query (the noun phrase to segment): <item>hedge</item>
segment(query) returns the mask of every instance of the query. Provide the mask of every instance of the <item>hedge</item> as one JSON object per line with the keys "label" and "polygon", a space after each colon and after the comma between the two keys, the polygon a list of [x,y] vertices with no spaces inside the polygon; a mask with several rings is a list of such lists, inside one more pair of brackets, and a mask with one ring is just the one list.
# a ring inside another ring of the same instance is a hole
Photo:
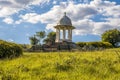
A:
{"label": "hedge", "polygon": [[6,58],[12,58],[17,57],[21,55],[22,55],[22,49],[19,45],[14,43],[8,42],[1,40],[0,41],[0,59],[3,58],[1,59]]}
{"label": "hedge", "polygon": [[98,49],[96,50],[101,49],[112,48],[113,47],[111,43],[107,42],[78,42],[76,43],[79,48],[80,49],[89,50],[93,50]]}

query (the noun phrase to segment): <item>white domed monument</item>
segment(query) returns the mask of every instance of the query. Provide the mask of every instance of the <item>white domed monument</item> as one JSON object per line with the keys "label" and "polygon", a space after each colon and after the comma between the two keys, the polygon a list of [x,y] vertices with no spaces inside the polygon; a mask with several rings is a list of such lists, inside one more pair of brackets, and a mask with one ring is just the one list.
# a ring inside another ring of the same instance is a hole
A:
{"label": "white domed monument", "polygon": [[[56,30],[56,41],[54,42],[59,43],[66,41],[64,42],[72,42],[72,30],[76,28],[73,26],[72,25],[71,19],[67,16],[66,17],[66,12],[65,12],[63,17],[59,20],[58,24],[54,27]],[[62,35],[62,39],[61,37]]]}
{"label": "white domed monument", "polygon": [[48,48],[48,51],[50,50],[54,51],[52,50],[67,50],[71,51],[72,49],[76,49],[76,45],[73,41],[72,43],[72,30],[76,28],[73,26],[72,25],[71,19],[66,15],[66,11],[64,14],[64,15],[59,21],[56,26],[53,27],[56,29],[56,39],[54,45],[53,43],[51,44],[45,44],[44,46],[44,50],[46,50],[46,52]]}

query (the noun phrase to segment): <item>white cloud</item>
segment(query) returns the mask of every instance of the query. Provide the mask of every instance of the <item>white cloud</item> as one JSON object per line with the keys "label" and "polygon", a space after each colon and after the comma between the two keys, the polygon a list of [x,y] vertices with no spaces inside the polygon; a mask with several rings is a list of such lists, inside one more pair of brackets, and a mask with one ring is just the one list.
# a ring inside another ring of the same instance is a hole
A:
{"label": "white cloud", "polygon": [[6,24],[11,24],[15,21],[11,18],[10,17],[3,19],[3,22],[8,23]]}
{"label": "white cloud", "polygon": [[20,11],[21,10],[22,10],[26,8],[30,8],[27,6],[32,5],[40,5],[48,3],[50,0],[0,0],[0,17],[6,17],[10,15],[14,14]]}
{"label": "white cloud", "polygon": [[57,1],[54,0],[53,3],[53,4],[57,4]]}
{"label": "white cloud", "polygon": [[19,24],[23,22],[23,20],[21,19],[17,21],[15,21],[15,24]]}
{"label": "white cloud", "polygon": [[50,2],[50,0],[32,0],[31,5],[43,5]]}
{"label": "white cloud", "polygon": [[[67,12],[67,16],[70,17],[73,23],[73,25],[77,28],[74,30],[74,34],[78,35],[93,34],[98,35],[102,34],[105,30],[107,30],[115,28],[119,28],[120,26],[120,12],[119,14],[120,10],[120,5],[116,5],[116,3],[114,2],[99,0],[94,0],[92,1],[88,4],[75,4],[74,2],[70,2],[66,3],[67,2],[61,2],[60,5],[55,5],[47,12],[42,14],[32,13],[28,13],[24,15],[21,15],[20,18],[21,18],[18,22],[18,23],[23,22],[27,22],[34,23],[34,24],[39,22],[44,23],[47,25],[46,28],[47,29],[55,30],[54,27],[57,23],[61,17],[62,17],[64,12]],[[98,14],[105,16],[107,18],[102,18],[107,21],[105,22],[97,22],[92,20],[91,18],[96,16]]]}
{"label": "white cloud", "polygon": [[120,18],[119,17],[117,18],[107,18],[104,20],[108,20],[106,21],[113,25],[117,27],[119,24],[120,26]]}
{"label": "white cloud", "polygon": [[[79,35],[88,34],[92,34],[99,35],[103,33],[105,31],[111,29],[116,28],[120,29],[119,27],[120,23],[119,20],[120,22],[120,5],[116,5],[116,3],[114,2],[99,0],[94,0],[93,2],[92,0],[90,4],[83,4],[73,5],[72,3],[71,8],[69,5],[68,8],[68,12],[70,11],[71,11],[70,13],[72,14],[70,15],[69,15],[73,21],[73,25],[75,25],[76,29],[75,31],[74,29],[75,34]],[[93,17],[90,15],[92,15],[96,16],[94,15],[99,14],[103,15],[102,14],[107,17],[107,16],[109,17],[104,19],[108,21],[105,22],[98,22],[92,21],[89,17]],[[88,17],[88,18],[87,20],[86,17]],[[78,7],[75,7],[76,6]],[[73,10],[75,11],[72,11]],[[111,17],[113,18],[110,18]]]}
{"label": "white cloud", "polygon": [[94,26],[94,22],[88,19],[82,19],[84,20],[80,20],[76,22],[73,22],[73,25],[77,28],[74,30],[74,34],[78,35],[91,34],[92,34],[92,30]]}
{"label": "white cloud", "polygon": [[15,40],[11,39],[6,40],[12,42]]}
{"label": "white cloud", "polygon": [[107,17],[111,16],[116,17],[120,17],[120,5],[116,5],[116,2],[114,2],[103,0],[93,0],[95,1],[91,1],[90,5],[92,5],[96,7],[100,13],[104,15],[105,16],[109,16]]}
{"label": "white cloud", "polygon": [[47,30],[51,30],[55,31],[54,25],[55,27],[56,23],[54,24],[53,22],[52,24],[48,24],[46,27]]}
{"label": "white cloud", "polygon": [[15,13],[17,13],[17,9],[5,7],[3,8],[1,8],[0,11],[0,17],[6,17]]}
{"label": "white cloud", "polygon": [[39,19],[40,17],[41,16],[35,13],[28,13],[30,14],[20,15],[20,18],[23,18],[18,21],[15,22],[18,24],[22,22],[29,22],[34,24],[39,22],[41,20]]}
{"label": "white cloud", "polygon": [[67,13],[68,11],[69,17],[70,15],[73,20],[77,20],[85,18],[88,18],[92,16],[97,14],[98,12],[96,8],[96,7],[93,6],[88,4],[76,4],[70,3],[65,10]]}
{"label": "white cloud", "polygon": [[113,2],[112,2],[104,0],[94,0],[90,2],[90,5],[92,5],[98,8],[104,8],[113,6],[117,3]]}
{"label": "white cloud", "polygon": [[[24,15],[19,16],[23,19],[22,20],[26,22],[37,23],[40,21],[41,23],[45,23],[49,25],[52,24],[57,24],[57,22],[60,18],[61,17],[62,17],[64,12],[67,12],[68,16],[69,16],[73,19],[71,20],[77,20],[90,17],[96,14],[97,14],[97,9],[96,11],[95,7],[89,5],[79,4],[75,4],[71,2],[70,1],[67,7],[66,7],[62,5],[55,5],[53,8],[49,9],[51,10],[47,12],[40,15],[41,14],[32,13],[28,13]],[[48,28],[46,29],[51,29],[49,28]],[[63,4],[62,2],[61,4]]]}
{"label": "white cloud", "polygon": [[[28,13],[24,15],[20,15],[19,17],[21,18],[20,21],[16,21],[18,22],[24,22],[37,23],[39,22],[44,23],[48,23],[46,24],[50,23],[54,23],[52,22],[57,23],[57,22],[60,17],[62,13],[63,15],[63,12],[60,6],[55,6],[52,8],[51,9],[49,12],[41,14],[42,15],[35,13]],[[23,21],[21,21],[21,20],[22,20]]]}
{"label": "white cloud", "polygon": [[107,30],[112,29],[114,29],[114,26],[108,22],[98,22],[93,24],[95,25],[92,27],[94,27],[92,33],[98,35],[100,35]]}
{"label": "white cloud", "polygon": [[115,5],[117,6],[109,7],[108,7],[104,10],[107,12],[103,15],[107,16],[120,17],[120,5]]}

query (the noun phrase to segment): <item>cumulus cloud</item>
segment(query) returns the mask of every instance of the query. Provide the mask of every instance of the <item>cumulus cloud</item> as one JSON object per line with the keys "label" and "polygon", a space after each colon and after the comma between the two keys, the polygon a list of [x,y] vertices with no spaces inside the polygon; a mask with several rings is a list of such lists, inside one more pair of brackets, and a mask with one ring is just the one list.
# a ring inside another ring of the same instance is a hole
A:
{"label": "cumulus cloud", "polygon": [[5,8],[1,8],[0,11],[0,17],[6,17],[15,13],[17,13],[17,10],[13,8],[3,7]]}
{"label": "cumulus cloud", "polygon": [[84,20],[78,20],[77,22],[73,22],[73,24],[76,28],[74,31],[75,34],[78,35],[92,34],[92,30],[94,26],[94,22],[92,20],[86,19],[82,19]]}
{"label": "cumulus cloud", "polygon": [[114,26],[108,22],[98,22],[93,24],[95,25],[92,27],[94,27],[92,33],[96,35],[100,35],[107,30],[112,29],[114,29]]}
{"label": "cumulus cloud", "polygon": [[60,14],[63,14],[63,11],[62,11],[64,8],[63,9],[59,6],[53,6],[55,7],[51,8],[51,10],[46,13],[41,14],[33,13],[28,13],[24,15],[20,15],[19,17],[20,17],[22,21],[19,22],[24,22],[37,23],[39,22],[48,24],[49,23],[54,23],[52,22],[57,23],[58,19],[63,15]]}
{"label": "cumulus cloud", "polygon": [[11,18],[10,17],[3,19],[3,22],[8,23],[6,24],[11,24],[15,21]]}
{"label": "cumulus cloud", "polygon": [[90,5],[92,5],[98,8],[104,8],[113,6],[117,3],[113,2],[112,2],[104,0],[94,0],[90,2]]}
{"label": "cumulus cloud", "polygon": [[108,20],[106,21],[113,25],[117,27],[119,24],[120,26],[120,18],[118,17],[116,18],[107,18],[104,20]]}
{"label": "cumulus cloud", "polygon": [[[75,4],[71,2],[70,1],[67,7],[66,7],[62,5],[56,5],[52,7],[54,8],[49,9],[51,10],[47,12],[40,15],[41,14],[31,13],[30,13],[20,16],[23,20],[27,22],[31,22],[32,23],[31,19],[32,20],[36,22],[36,23],[40,21],[41,23],[45,23],[49,25],[51,24],[55,24],[56,22],[56,25],[58,20],[59,22],[60,17],[62,17],[64,12],[67,12],[67,15],[71,17],[72,20],[77,20],[86,18],[90,18],[92,16],[97,14],[98,13],[96,8],[92,6],[85,4],[87,5],[81,4]],[[63,4],[62,2],[61,4]],[[37,20],[34,20],[35,19]]]}
{"label": "cumulus cloud", "polygon": [[30,14],[20,15],[20,18],[23,18],[18,21],[15,22],[18,23],[18,24],[22,22],[26,22],[33,23],[34,24],[39,22],[40,21],[39,18],[41,16],[35,13],[28,13]]}
{"label": "cumulus cloud", "polygon": [[65,10],[67,13],[68,11],[69,17],[70,15],[73,20],[77,20],[91,17],[92,16],[97,14],[98,12],[96,8],[96,7],[93,6],[88,4],[77,4],[69,3],[69,4]]}
{"label": "cumulus cloud", "polygon": [[[72,1],[67,3],[65,2],[61,2],[60,5],[54,5],[48,12],[40,14],[34,13],[28,13],[24,15],[20,15],[20,18],[22,18],[18,21],[15,22],[20,24],[22,22],[29,22],[35,24],[39,22],[43,23],[47,25],[46,28],[47,29],[49,29],[54,30],[54,26],[57,25],[58,22],[60,18],[65,14],[62,13],[67,12],[67,16],[71,18],[73,25],[74,26],[77,28],[74,30],[74,34],[79,35],[92,34],[99,35],[103,33],[104,31],[115,28],[119,28],[120,26],[120,12],[119,14],[120,10],[120,5],[116,5],[116,3],[114,2],[112,2],[104,0],[94,0],[92,1],[88,4],[77,4]],[[94,19],[93,21],[92,18],[97,17],[95,16],[99,14],[101,15],[106,18],[103,18],[104,21],[99,22],[99,20],[97,23]]]}
{"label": "cumulus cloud", "polygon": [[18,12],[19,11],[24,9],[30,5],[40,5],[48,3],[50,0],[0,0],[0,17],[5,17],[13,14]]}
{"label": "cumulus cloud", "polygon": [[118,17],[120,17],[120,5],[115,5],[117,6],[109,7],[108,7],[104,10],[107,12],[103,15],[107,16]]}

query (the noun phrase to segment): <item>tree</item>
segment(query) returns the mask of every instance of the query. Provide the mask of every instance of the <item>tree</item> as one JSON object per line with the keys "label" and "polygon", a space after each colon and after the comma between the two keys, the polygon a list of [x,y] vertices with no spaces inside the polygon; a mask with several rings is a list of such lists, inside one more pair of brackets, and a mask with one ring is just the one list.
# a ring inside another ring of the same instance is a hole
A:
{"label": "tree", "polygon": [[46,43],[53,44],[55,43],[56,36],[56,33],[54,32],[50,32],[47,36],[46,40],[45,38],[44,41],[46,44],[48,44]]}
{"label": "tree", "polygon": [[111,43],[115,48],[118,42],[119,44],[120,40],[120,31],[116,29],[112,29],[114,30],[109,30],[104,32],[102,35],[102,41],[108,42]]}
{"label": "tree", "polygon": [[31,45],[37,45],[39,41],[36,37],[35,35],[29,38],[30,39]]}
{"label": "tree", "polygon": [[45,31],[39,31],[41,32],[36,32],[36,35],[39,39],[39,43],[41,46],[41,41],[46,35]]}

